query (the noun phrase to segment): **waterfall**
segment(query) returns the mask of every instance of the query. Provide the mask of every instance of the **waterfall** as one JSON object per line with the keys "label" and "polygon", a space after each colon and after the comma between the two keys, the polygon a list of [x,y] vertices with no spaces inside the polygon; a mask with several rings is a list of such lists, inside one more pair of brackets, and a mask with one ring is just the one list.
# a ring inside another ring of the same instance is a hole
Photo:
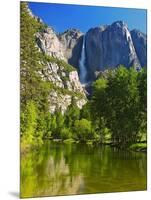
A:
{"label": "waterfall", "polygon": [[80,74],[79,72],[80,76],[79,74],[80,82],[83,84],[87,83],[86,82],[87,70],[85,64],[86,57],[85,52],[85,36],[83,36],[83,42],[82,46],[81,57],[79,61],[79,68]]}

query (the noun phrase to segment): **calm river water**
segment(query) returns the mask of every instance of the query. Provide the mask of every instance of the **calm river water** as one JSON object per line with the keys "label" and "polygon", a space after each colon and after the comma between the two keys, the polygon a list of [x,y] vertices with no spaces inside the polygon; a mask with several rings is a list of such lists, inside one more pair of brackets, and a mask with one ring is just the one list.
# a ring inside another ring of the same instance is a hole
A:
{"label": "calm river water", "polygon": [[128,191],[146,190],[146,183],[147,179],[146,170],[147,172],[146,154],[144,153],[133,152],[118,150],[114,148],[107,146],[92,146],[80,144],[63,144],[55,143],[50,141],[46,141],[42,147],[37,151],[33,151],[26,154],[22,156],[21,161],[21,197],[28,197],[47,196],[76,194],[93,193],[113,192]]}

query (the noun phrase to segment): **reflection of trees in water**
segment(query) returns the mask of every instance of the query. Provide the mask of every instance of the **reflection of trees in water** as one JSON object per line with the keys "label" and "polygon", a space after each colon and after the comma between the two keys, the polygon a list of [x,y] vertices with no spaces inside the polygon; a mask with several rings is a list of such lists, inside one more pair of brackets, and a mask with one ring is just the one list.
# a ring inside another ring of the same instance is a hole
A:
{"label": "reflection of trees in water", "polygon": [[23,158],[21,164],[21,187],[23,196],[44,196],[53,195],[70,194],[83,193],[117,191],[124,191],[141,189],[145,189],[146,173],[146,155],[141,153],[137,153],[119,150],[108,147],[96,147],[84,145],[77,144],[77,145],[72,144],[68,145],[61,144],[47,143],[38,152],[30,153]]}
{"label": "reflection of trees in water", "polygon": [[[146,188],[146,155],[142,153],[132,152],[128,151],[124,151],[107,147],[94,147],[80,146],[80,149],[77,145],[77,149],[72,152],[72,156],[70,158],[70,165],[72,162],[72,167],[73,167],[72,171],[76,170],[76,166],[79,166],[80,171],[84,176],[85,189],[88,192],[102,192],[121,191],[138,190],[142,190]],[[76,155],[78,151],[78,156]]]}
{"label": "reflection of trees in water", "polygon": [[63,153],[59,161],[55,162],[55,160],[51,155],[50,158],[48,160],[45,172],[45,177],[50,180],[50,184],[49,187],[48,189],[48,184],[46,187],[47,188],[46,194],[56,195],[63,194],[76,194],[82,182],[82,178],[80,174],[76,175],[70,176],[70,171],[69,166],[65,163],[65,159],[63,155]]}
{"label": "reflection of trees in water", "polygon": [[72,176],[70,174],[70,170],[68,164],[65,163],[64,152],[57,149],[53,150],[53,153],[51,154],[50,148],[45,148],[43,149],[42,149],[36,153],[30,153],[23,158],[21,162],[21,193],[22,197],[41,196],[53,195],[70,194],[75,194],[79,191],[78,190],[83,183],[81,174],[79,173]]}
{"label": "reflection of trees in water", "polygon": [[71,167],[71,171],[79,171],[88,175],[90,174],[91,175],[93,170],[98,170],[98,173],[96,173],[96,176],[107,174],[108,176],[109,172],[111,176],[119,176],[120,172],[122,175],[123,171],[127,171],[130,173],[132,173],[137,176],[139,175],[143,175],[146,170],[146,155],[141,153],[126,151],[115,149],[108,147],[94,147],[83,145],[76,145],[73,149],[71,153],[71,157],[70,154],[68,158],[66,155],[66,151],[64,154],[66,159]]}

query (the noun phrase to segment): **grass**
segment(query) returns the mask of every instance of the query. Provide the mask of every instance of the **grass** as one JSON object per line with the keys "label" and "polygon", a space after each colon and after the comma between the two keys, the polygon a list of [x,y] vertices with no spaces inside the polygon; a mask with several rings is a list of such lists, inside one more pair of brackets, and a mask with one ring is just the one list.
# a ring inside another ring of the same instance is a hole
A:
{"label": "grass", "polygon": [[71,138],[69,139],[65,139],[63,142],[67,144],[72,143],[76,142],[75,141],[75,140]]}
{"label": "grass", "polygon": [[86,143],[88,145],[93,145],[94,140],[87,140]]}
{"label": "grass", "polygon": [[132,144],[129,148],[130,150],[139,151],[146,152],[147,150],[147,143],[134,143],[136,144]]}

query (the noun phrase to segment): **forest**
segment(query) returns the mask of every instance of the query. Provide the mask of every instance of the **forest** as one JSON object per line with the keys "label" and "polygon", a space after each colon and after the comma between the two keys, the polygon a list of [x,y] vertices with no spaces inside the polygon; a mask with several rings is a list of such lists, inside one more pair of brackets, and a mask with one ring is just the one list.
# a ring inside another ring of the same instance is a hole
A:
{"label": "forest", "polygon": [[[147,69],[145,67],[138,71],[133,68],[127,68],[123,66],[119,66],[115,69],[109,69],[101,72],[96,80],[92,85],[92,94],[81,110],[73,102],[64,114],[59,110],[52,114],[49,111],[49,94],[54,86],[48,81],[41,79],[41,73],[46,63],[53,58],[46,56],[40,51],[36,45],[35,33],[44,29],[47,26],[36,20],[29,15],[25,4],[21,4],[21,14],[20,61],[20,96],[21,94],[20,107],[21,111],[20,113],[21,151],[42,145],[44,140],[48,139],[60,142],[67,142],[86,143],[91,145],[100,144],[107,144],[120,147],[121,148],[146,149],[147,131]],[[65,64],[69,69],[69,64]]]}

